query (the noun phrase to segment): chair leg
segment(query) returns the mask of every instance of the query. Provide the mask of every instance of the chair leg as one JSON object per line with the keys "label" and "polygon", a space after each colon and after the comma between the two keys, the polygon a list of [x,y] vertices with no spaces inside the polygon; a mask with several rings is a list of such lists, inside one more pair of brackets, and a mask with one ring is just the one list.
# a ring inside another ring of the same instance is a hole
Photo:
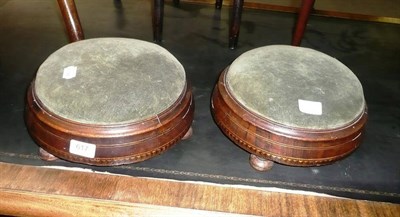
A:
{"label": "chair leg", "polygon": [[64,22],[66,26],[67,31],[70,42],[73,42],[84,39],[84,36],[81,24],[79,18],[78,14],[74,0],[57,0],[59,5]]}
{"label": "chair leg", "polygon": [[158,43],[162,41],[163,20],[164,12],[164,0],[154,0],[152,6],[152,12],[153,14],[152,18],[153,32],[153,40]]}
{"label": "chair leg", "polygon": [[231,49],[235,49],[237,46],[240,29],[241,20],[241,16],[243,8],[243,0],[234,0],[233,3],[232,11],[232,15],[230,23],[229,34],[229,48]]}
{"label": "chair leg", "polygon": [[215,8],[217,9],[221,9],[223,1],[224,0],[216,0],[215,4]]}
{"label": "chair leg", "polygon": [[121,1],[122,0],[114,0],[113,3],[115,8],[118,9],[123,9],[123,5]]}
{"label": "chair leg", "polygon": [[309,17],[314,5],[315,0],[302,0],[302,3],[295,28],[295,30],[292,39],[292,45],[295,46],[300,46],[304,33]]}

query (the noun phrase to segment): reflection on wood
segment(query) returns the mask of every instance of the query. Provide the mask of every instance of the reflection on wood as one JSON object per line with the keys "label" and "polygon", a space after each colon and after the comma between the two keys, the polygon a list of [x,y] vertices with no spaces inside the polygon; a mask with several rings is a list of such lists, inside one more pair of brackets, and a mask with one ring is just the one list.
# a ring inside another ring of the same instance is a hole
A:
{"label": "reflection on wood", "polygon": [[[387,23],[400,24],[400,17],[378,15],[376,14],[369,14],[354,12],[349,12],[334,10],[331,8],[326,9],[320,8],[316,6],[316,10],[313,10],[312,14],[314,15],[330,17],[341,18],[346,19],[366,21],[379,22]],[[290,4],[280,4],[268,3],[270,2],[265,3],[260,1],[244,1],[244,8],[264,10],[284,12],[297,13],[301,5],[294,6]],[[213,4],[216,2],[213,0],[182,0],[182,2],[202,4]],[[223,4],[226,5],[231,5],[231,1],[224,1]],[[300,3],[302,1],[295,1],[296,3]],[[348,7],[345,8],[348,9]]]}
{"label": "reflection on wood", "polygon": [[87,172],[71,171],[0,163],[0,207],[0,214],[30,216],[86,216],[90,215],[99,216],[131,215],[140,216],[243,216],[247,215],[264,216],[360,216],[396,216],[400,211],[400,206],[392,204],[317,196],[272,192],[254,189],[246,189],[233,186],[227,186],[198,183],[193,183],[124,176]]}

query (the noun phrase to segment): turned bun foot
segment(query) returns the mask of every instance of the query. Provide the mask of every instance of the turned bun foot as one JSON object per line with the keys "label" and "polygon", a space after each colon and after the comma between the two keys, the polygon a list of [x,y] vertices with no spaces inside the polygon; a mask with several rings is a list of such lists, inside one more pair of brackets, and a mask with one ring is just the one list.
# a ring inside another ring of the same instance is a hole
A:
{"label": "turned bun foot", "polygon": [[51,154],[42,148],[39,148],[39,156],[42,160],[47,161],[54,161],[60,159],[55,156]]}
{"label": "turned bun foot", "polygon": [[186,133],[182,138],[182,140],[184,140],[188,139],[192,136],[193,132],[193,130],[191,126]]}
{"label": "turned bun foot", "polygon": [[271,169],[274,164],[274,162],[266,159],[264,159],[253,154],[251,154],[250,157],[250,165],[255,169],[259,171],[267,171]]}

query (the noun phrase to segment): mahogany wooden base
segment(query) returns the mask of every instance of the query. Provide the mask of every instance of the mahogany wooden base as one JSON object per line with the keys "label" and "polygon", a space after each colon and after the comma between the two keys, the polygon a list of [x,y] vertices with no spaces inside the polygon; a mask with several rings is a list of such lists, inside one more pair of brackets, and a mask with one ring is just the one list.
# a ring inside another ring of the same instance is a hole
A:
{"label": "mahogany wooden base", "polygon": [[143,161],[162,153],[182,139],[188,139],[193,133],[191,126],[194,113],[194,105],[190,87],[186,86],[183,92],[177,101],[171,107],[159,114],[151,118],[139,122],[115,125],[103,125],[85,124],[62,118],[47,110],[36,96],[33,88],[34,81],[28,91],[27,99],[26,118],[27,127],[32,137],[40,146],[39,154],[42,159],[48,161],[52,161],[58,158],[74,162],[92,165],[105,166],[133,163]]}
{"label": "mahogany wooden base", "polygon": [[212,100],[212,110],[216,123],[227,136],[236,144],[253,155],[250,162],[255,169],[264,171],[269,169],[273,165],[269,162],[260,159],[264,159],[292,166],[318,166],[332,163],[348,155],[359,146],[363,134],[363,130],[367,120],[367,109],[351,123],[346,126],[336,129],[319,130],[303,129],[298,129],[273,122],[265,118],[253,113],[237,102],[228,91],[225,80],[227,68],[221,75],[213,93]]}

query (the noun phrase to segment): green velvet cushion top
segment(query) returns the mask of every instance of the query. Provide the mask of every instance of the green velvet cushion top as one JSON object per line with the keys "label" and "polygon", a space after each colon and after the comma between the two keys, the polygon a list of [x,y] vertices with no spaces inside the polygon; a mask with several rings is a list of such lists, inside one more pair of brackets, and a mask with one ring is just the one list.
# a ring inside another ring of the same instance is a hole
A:
{"label": "green velvet cushion top", "polygon": [[39,69],[36,76],[34,90],[38,98],[48,110],[64,118],[85,124],[120,124],[140,121],[161,113],[174,104],[185,89],[186,79],[184,68],[173,55],[163,48],[152,43],[133,39],[115,38],[100,38],[85,40],[66,45],[49,56]]}
{"label": "green velvet cushion top", "polygon": [[365,110],[365,102],[361,84],[351,70],[337,60],[325,54],[311,49],[282,45],[272,45],[251,50],[238,57],[230,66],[226,75],[226,84],[231,95],[241,104],[250,111],[262,117],[289,127],[322,130],[339,128],[347,125],[355,120]]}

